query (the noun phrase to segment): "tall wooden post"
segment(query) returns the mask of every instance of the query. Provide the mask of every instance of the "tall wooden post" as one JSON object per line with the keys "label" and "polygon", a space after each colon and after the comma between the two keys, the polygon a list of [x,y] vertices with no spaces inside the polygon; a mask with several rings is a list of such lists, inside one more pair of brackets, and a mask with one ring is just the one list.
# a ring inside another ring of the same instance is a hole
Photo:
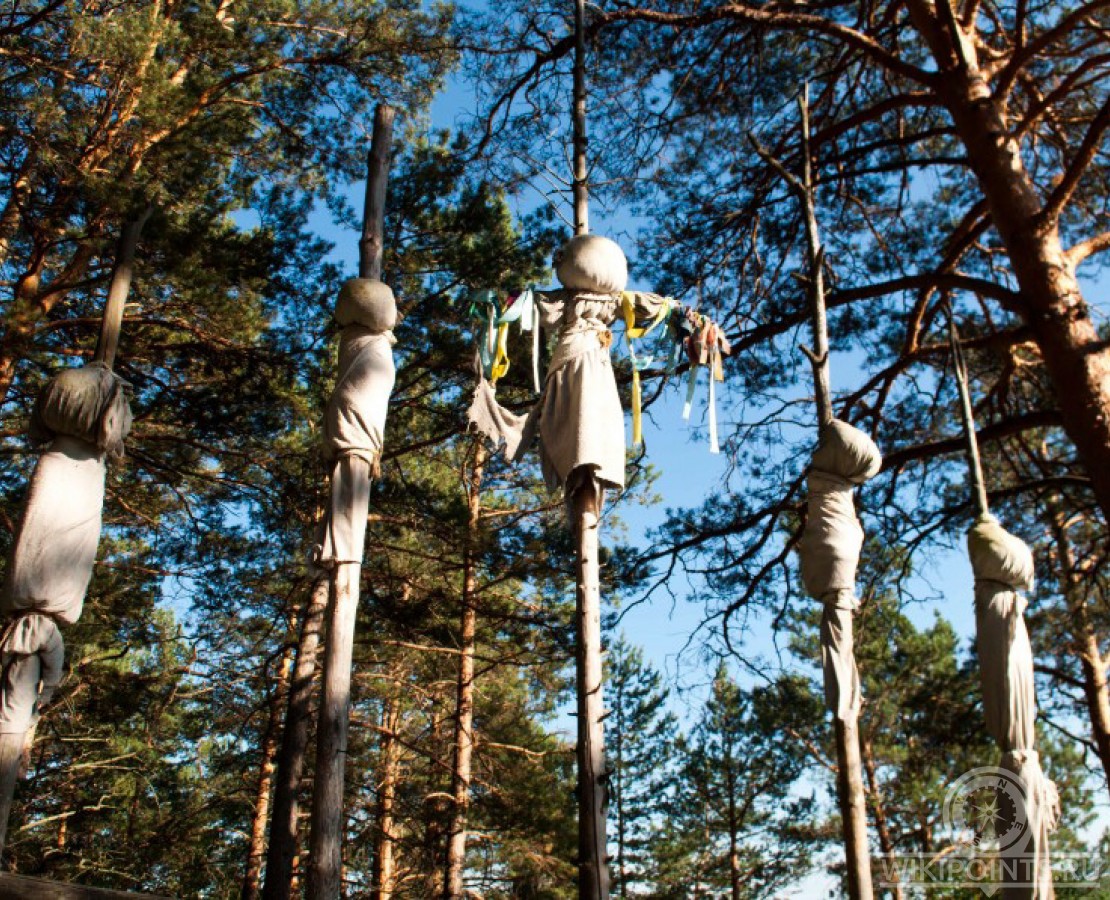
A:
{"label": "tall wooden post", "polygon": [[585,0],[575,0],[575,48],[573,76],[573,195],[575,235],[585,234],[589,232],[587,146],[586,117],[585,56]]}
{"label": "tall wooden post", "polygon": [[[338,900],[342,895],[342,850],[344,822],[344,781],[348,734],[352,656],[360,586],[361,562],[341,562],[335,566],[333,590],[327,613],[327,632],[323,668],[323,682],[317,733],[317,748],[311,823],[310,850],[306,895],[314,900]],[[384,209],[394,111],[385,105],[377,109],[369,159],[363,237],[360,243],[360,277],[380,277],[382,249],[384,244]],[[367,463],[352,457],[344,457],[337,465],[351,467],[350,482],[358,481]],[[362,505],[365,514],[365,499],[356,501]]]}
{"label": "tall wooden post", "polygon": [[392,107],[383,104],[376,107],[371,143],[368,160],[368,175],[365,192],[363,230],[359,245],[359,273],[362,278],[381,280],[384,245],[384,222],[388,175],[395,111]]}
{"label": "tall wooden post", "polygon": [[153,206],[149,206],[134,219],[126,223],[121,232],[112,275],[102,316],[100,333],[94,355],[94,361],[103,363],[112,369],[117,354],[124,310],[133,278],[134,262],[137,244],[143,228],[153,211]]}
{"label": "tall wooden post", "polygon": [[[600,624],[599,534],[602,491],[592,476],[576,481],[572,472],[569,482],[575,485],[571,505],[572,527],[575,531],[577,556],[576,581],[577,792],[579,809],[578,848],[578,895],[581,900],[608,900],[609,888],[606,830],[607,773],[604,750],[601,629]],[[575,46],[573,96],[573,195],[575,235],[589,233],[585,66],[585,0],[575,0]]]}
{"label": "tall wooden post", "polygon": [[317,657],[330,591],[330,577],[321,573],[314,581],[305,608],[294,670],[289,692],[283,734],[278,756],[274,801],[262,896],[264,900],[291,900],[294,864],[298,848],[299,794],[307,746],[313,684],[317,667]]}
{"label": "tall wooden post", "polygon": [[[829,368],[829,350],[824,275],[824,250],[821,244],[816,214],[810,143],[808,83],[799,99],[801,124],[802,178],[798,178],[752,138],[757,153],[776,169],[799,199],[804,216],[808,271],[808,287],[814,348],[800,347],[812,365],[819,430],[823,432],[833,420]],[[853,900],[871,900],[873,893],[868,842],[866,802],[863,778],[858,725],[858,711],[853,709],[840,717],[833,712],[838,765],[837,788],[845,850],[849,898]],[[845,641],[853,642],[852,623],[849,616]]]}

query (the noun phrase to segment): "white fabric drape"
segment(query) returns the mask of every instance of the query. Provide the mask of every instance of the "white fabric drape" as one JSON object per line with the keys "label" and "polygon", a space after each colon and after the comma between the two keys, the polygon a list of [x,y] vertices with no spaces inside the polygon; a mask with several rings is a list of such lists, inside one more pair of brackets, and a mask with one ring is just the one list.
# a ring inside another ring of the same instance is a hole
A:
{"label": "white fabric drape", "polygon": [[824,604],[821,626],[821,648],[827,706],[840,721],[857,715],[861,704],[859,677],[854,655],[852,616],[858,606],[855,590],[856,573],[864,536],[855,511],[853,490],[876,474],[881,466],[881,453],[868,435],[844,422],[835,420],[824,427],[807,476],[808,491],[806,524],[798,547],[802,580],[806,591]]}
{"label": "white fabric drape", "polygon": [[1049,837],[1059,815],[1059,801],[1055,786],[1043,773],[1035,746],[1036,698],[1032,650],[1023,615],[1027,602],[1021,592],[1033,588],[1034,563],[1031,551],[1021,540],[1005,531],[992,515],[980,516],[968,533],[968,549],[975,577],[975,600],[977,641],[986,728],[1002,749],[1001,767],[1015,774],[1023,794],[1024,810],[1017,810],[1016,827],[1024,830],[1019,838],[1009,841],[1002,851],[1004,882],[1003,896],[1009,900],[1044,900],[1054,896],[1051,882]]}
{"label": "white fabric drape", "polygon": [[58,624],[74,624],[81,615],[101,535],[107,456],[120,456],[132,421],[125,383],[103,364],[93,363],[82,368],[68,369],[51,378],[38,397],[31,415],[30,437],[33,443],[47,445],[36,464],[8,568],[0,607],[11,619],[0,640],[0,733],[24,733],[62,678],[65,649]]}
{"label": "white fabric drape", "polygon": [[[544,330],[556,332],[557,338],[540,399],[526,416],[518,416],[498,405],[490,383],[481,381],[467,416],[471,424],[496,445],[504,445],[506,457],[518,461],[538,433],[542,468],[549,489],[565,487],[570,474],[580,467],[587,467],[603,488],[622,490],[625,483],[625,423],[610,354],[611,334],[609,327],[620,313],[621,295],[562,290],[535,293]],[[653,319],[666,301],[661,295],[637,292],[630,294],[638,321]]]}
{"label": "white fabric drape", "polygon": [[316,564],[325,567],[362,562],[369,505],[370,480],[377,475],[382,448],[389,401],[395,381],[395,367],[392,350],[395,341],[391,332],[376,332],[355,323],[341,330],[337,382],[326,408],[324,457],[331,465],[331,499]]}

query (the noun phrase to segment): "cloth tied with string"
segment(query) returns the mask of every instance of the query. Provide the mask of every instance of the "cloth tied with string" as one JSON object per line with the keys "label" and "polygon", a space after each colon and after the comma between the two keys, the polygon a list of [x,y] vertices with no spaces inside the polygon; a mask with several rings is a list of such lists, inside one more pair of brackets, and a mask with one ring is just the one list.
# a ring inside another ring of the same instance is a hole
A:
{"label": "cloth tied with string", "polygon": [[0,644],[4,676],[0,705],[0,731],[19,732],[32,720],[40,686],[52,690],[60,679],[64,651],[58,624],[74,624],[80,617],[92,573],[101,532],[107,456],[120,457],[132,422],[126,384],[105,365],[96,363],[63,371],[49,381],[38,396],[31,416],[29,436],[32,443],[46,448],[36,462],[0,600],[0,609],[12,619]]}
{"label": "cloth tied with string", "polygon": [[39,709],[46,704],[62,680],[64,659],[64,643],[57,622],[49,615],[30,613],[21,616],[8,625],[0,638],[0,734],[22,734],[28,731],[33,723]]}
{"label": "cloth tied with string", "polygon": [[323,456],[331,471],[331,500],[327,521],[316,554],[316,564],[328,567],[343,563],[362,563],[371,478],[378,474],[389,401],[395,381],[395,366],[392,351],[395,340],[392,330],[396,323],[396,303],[391,289],[381,281],[359,278],[344,283],[336,308],[336,319],[342,327],[338,358],[338,377],[325,412]]}
{"label": "cloth tied with string", "polygon": [[855,512],[853,490],[877,474],[881,466],[881,452],[869,436],[844,421],[834,420],[823,428],[807,474],[808,495],[806,524],[798,547],[802,580],[807,593],[824,604],[821,626],[822,657],[827,705],[840,720],[858,712],[861,700],[858,671],[855,664],[851,617],[858,606],[855,587],[856,573],[864,535]]}
{"label": "cloth tied with string", "polygon": [[1059,799],[1055,784],[1044,775],[1035,746],[1036,699],[1033,656],[1023,613],[1028,603],[1023,593],[1034,588],[1034,560],[1028,545],[1005,530],[994,516],[986,513],[977,519],[967,534],[968,550],[975,578],[975,602],[978,652],[985,718],[988,730],[1002,749],[1001,767],[1015,775],[1025,808],[1014,810],[1015,821],[1002,824],[1010,836],[1000,850],[1007,867],[1015,876],[1003,890],[1003,897],[1043,898],[1052,897],[1049,836],[1059,818]]}

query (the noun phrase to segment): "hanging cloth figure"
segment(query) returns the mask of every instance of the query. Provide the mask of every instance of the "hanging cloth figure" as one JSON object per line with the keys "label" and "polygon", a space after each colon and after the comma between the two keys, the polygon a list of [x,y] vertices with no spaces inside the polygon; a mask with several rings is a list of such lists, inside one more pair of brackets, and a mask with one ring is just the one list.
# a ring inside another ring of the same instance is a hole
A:
{"label": "hanging cloth figure", "polygon": [[52,378],[39,394],[32,412],[29,433],[32,443],[45,449],[36,464],[0,602],[0,611],[12,618],[0,637],[0,768],[5,787],[0,793],[0,844],[2,848],[20,746],[33,732],[39,713],[61,681],[65,649],[59,625],[72,625],[79,620],[93,569],[101,532],[107,457],[121,457],[132,419],[125,384],[106,364],[94,362],[80,368],[67,369]]}
{"label": "hanging cloth figure", "polygon": [[334,314],[341,328],[337,381],[326,409],[324,431],[324,460],[331,468],[331,504],[316,562],[326,568],[349,563],[362,564],[369,498],[370,481],[378,472],[389,399],[396,379],[392,350],[397,313],[391,287],[376,279],[354,278],[343,284]]}
{"label": "hanging cloth figure", "polygon": [[625,423],[611,358],[612,333],[609,327],[619,315],[645,325],[657,320],[670,299],[656,294],[625,291],[628,264],[621,248],[610,239],[588,234],[571,238],[555,256],[555,267],[561,290],[534,292],[542,327],[557,336],[540,399],[527,415],[519,416],[497,404],[494,384],[482,376],[467,417],[470,423],[496,445],[503,444],[507,458],[518,462],[538,435],[542,471],[551,490],[563,487],[569,499],[585,477],[595,478],[602,489],[622,490],[625,483]]}
{"label": "hanging cloth figure", "polygon": [[970,480],[977,516],[967,535],[968,551],[975,579],[976,636],[985,719],[988,731],[1002,750],[1001,768],[1015,775],[1014,779],[999,778],[1001,821],[995,823],[999,846],[1004,900],[1049,900],[1054,897],[1048,835],[1055,828],[1060,812],[1057,788],[1043,773],[1035,746],[1036,698],[1033,655],[1023,613],[1028,602],[1022,592],[1034,588],[1034,560],[1028,545],[1006,531],[989,511],[984,477],[979,455],[970,396],[967,368],[950,306],[948,312],[950,340],[968,454]]}
{"label": "hanging cloth figure", "polygon": [[853,490],[878,473],[881,466],[881,453],[869,436],[845,422],[835,419],[823,429],[807,475],[808,493],[808,516],[799,547],[802,580],[808,594],[824,604],[821,626],[821,645],[827,706],[839,721],[858,714],[861,701],[859,678],[854,655],[851,617],[858,607],[855,588],[857,567],[864,538],[854,507]]}

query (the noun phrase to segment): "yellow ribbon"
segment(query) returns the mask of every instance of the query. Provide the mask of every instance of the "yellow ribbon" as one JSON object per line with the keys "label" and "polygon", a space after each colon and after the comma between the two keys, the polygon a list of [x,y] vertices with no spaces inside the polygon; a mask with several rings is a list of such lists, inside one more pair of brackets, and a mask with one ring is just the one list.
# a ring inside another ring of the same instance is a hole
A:
{"label": "yellow ribbon", "polygon": [[640,328],[636,324],[636,312],[633,292],[621,291],[621,308],[625,325],[633,376],[631,396],[633,429],[632,442],[634,447],[642,444],[642,392],[640,374],[633,341],[646,335],[667,318],[672,308],[671,298],[665,298],[656,314],[650,322]]}
{"label": "yellow ribbon", "polygon": [[510,364],[508,354],[508,322],[497,326],[496,346],[493,363],[491,367],[491,384],[496,384],[498,380],[508,372]]}

